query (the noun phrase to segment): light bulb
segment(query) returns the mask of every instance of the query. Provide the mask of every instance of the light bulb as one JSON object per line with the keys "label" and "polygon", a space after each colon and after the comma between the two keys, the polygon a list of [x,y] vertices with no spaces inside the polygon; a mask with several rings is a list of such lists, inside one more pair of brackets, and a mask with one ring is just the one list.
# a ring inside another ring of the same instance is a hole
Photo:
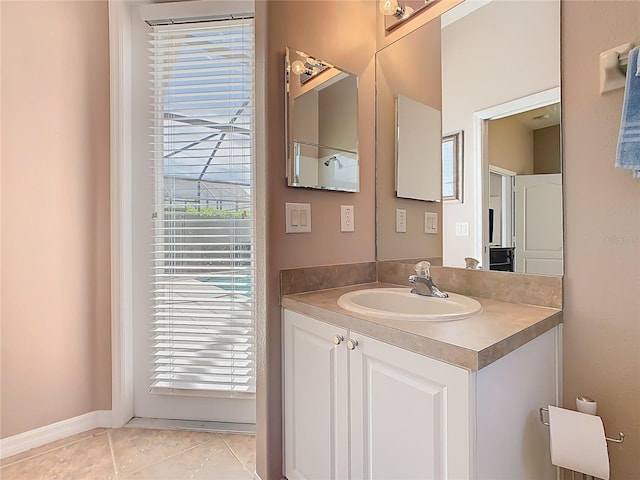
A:
{"label": "light bulb", "polygon": [[297,75],[301,75],[307,72],[307,68],[301,60],[297,60],[292,63],[291,68],[293,72]]}
{"label": "light bulb", "polygon": [[379,8],[381,12],[385,15],[395,15],[398,7],[398,3],[397,0],[380,0],[379,4]]}

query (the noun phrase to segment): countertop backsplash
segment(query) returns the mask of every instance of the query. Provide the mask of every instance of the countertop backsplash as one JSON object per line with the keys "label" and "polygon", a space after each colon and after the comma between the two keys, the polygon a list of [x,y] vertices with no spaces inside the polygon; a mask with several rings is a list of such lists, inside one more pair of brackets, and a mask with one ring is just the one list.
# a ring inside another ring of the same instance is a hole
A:
{"label": "countertop backsplash", "polygon": [[[469,296],[487,298],[505,302],[548,307],[561,309],[563,304],[563,294],[562,277],[480,270],[474,270],[437,266],[437,259],[427,259],[432,263],[431,272],[435,284],[443,291],[449,291]],[[286,295],[346,286],[378,282],[409,286],[407,277],[414,273],[412,261],[382,261],[283,269],[280,273],[280,295]]]}

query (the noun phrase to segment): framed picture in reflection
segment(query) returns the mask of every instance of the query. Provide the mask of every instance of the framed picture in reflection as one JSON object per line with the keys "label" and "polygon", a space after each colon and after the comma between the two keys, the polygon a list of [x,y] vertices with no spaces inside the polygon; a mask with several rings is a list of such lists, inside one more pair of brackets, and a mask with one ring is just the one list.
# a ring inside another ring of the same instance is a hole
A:
{"label": "framed picture in reflection", "polygon": [[461,130],[443,136],[442,143],[442,201],[455,201],[463,203],[463,131]]}

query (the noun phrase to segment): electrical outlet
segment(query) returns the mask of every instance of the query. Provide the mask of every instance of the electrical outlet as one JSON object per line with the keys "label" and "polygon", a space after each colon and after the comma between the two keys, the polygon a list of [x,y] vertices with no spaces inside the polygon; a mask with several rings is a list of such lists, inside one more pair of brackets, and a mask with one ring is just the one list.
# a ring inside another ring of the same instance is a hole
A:
{"label": "electrical outlet", "polygon": [[406,222],[406,210],[404,209],[396,209],[396,232],[399,233],[406,233],[406,227],[407,229]]}
{"label": "electrical outlet", "polygon": [[354,232],[354,207],[351,205],[341,205],[341,232]]}

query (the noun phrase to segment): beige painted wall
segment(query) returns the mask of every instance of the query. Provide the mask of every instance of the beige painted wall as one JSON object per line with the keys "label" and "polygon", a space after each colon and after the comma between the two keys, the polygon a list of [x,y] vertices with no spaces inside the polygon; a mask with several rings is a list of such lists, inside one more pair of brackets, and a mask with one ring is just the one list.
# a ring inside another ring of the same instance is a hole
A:
{"label": "beige painted wall", "polygon": [[640,1],[603,1],[563,1],[563,138],[566,252],[564,286],[564,406],[574,408],[576,395],[588,395],[595,398],[608,435],[615,436],[622,430],[627,436],[624,445],[609,445],[612,479],[640,479],[640,330],[640,182],[627,171],[614,168],[614,163],[623,94],[622,89],[603,95],[599,93],[598,57],[600,52],[627,42],[640,44]]}
{"label": "beige painted wall", "polygon": [[488,154],[489,164],[510,170],[520,175],[533,174],[534,156],[533,134],[531,130],[522,124],[519,120],[512,117],[508,117],[501,119],[488,121]]}
{"label": "beige painted wall", "polygon": [[2,261],[1,417],[3,438],[93,411],[111,408],[110,300],[109,246],[109,94],[108,13],[106,1],[55,1],[27,2],[1,1],[2,107]]}
{"label": "beige painted wall", "polygon": [[550,174],[561,173],[561,133],[559,125],[533,130],[534,154],[534,174]]}
{"label": "beige painted wall", "polygon": [[[347,150],[356,150],[358,143],[358,118],[357,103],[352,100],[357,97],[357,79],[353,77],[348,77],[321,90],[318,95],[319,125],[319,144]],[[334,152],[329,151],[322,153],[326,155]]]}

